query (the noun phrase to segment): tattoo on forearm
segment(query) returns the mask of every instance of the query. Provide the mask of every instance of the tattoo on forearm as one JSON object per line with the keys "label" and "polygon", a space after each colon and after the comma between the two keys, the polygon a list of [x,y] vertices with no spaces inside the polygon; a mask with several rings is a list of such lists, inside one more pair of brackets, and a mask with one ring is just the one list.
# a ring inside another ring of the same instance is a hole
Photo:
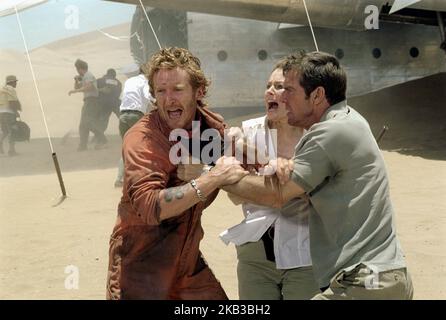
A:
{"label": "tattoo on forearm", "polygon": [[176,187],[175,190],[175,198],[178,199],[182,199],[184,196],[185,189],[184,186],[179,186],[181,187]]}
{"label": "tattoo on forearm", "polygon": [[185,184],[187,185],[177,186],[179,187],[173,187],[165,190],[164,196],[164,200],[168,203],[172,201],[174,198],[177,199],[181,199],[183,198],[185,193],[189,188],[189,184]]}
{"label": "tattoo on forearm", "polygon": [[173,197],[172,190],[170,189],[166,189],[164,195],[164,200],[168,203],[172,201]]}

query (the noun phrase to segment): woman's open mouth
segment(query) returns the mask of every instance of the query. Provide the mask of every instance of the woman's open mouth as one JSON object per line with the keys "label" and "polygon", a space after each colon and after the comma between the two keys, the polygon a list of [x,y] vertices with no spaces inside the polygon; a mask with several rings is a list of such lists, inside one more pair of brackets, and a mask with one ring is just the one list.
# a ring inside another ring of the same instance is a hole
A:
{"label": "woman's open mouth", "polygon": [[279,106],[277,102],[273,101],[269,101],[271,102],[268,102],[268,111],[276,110]]}

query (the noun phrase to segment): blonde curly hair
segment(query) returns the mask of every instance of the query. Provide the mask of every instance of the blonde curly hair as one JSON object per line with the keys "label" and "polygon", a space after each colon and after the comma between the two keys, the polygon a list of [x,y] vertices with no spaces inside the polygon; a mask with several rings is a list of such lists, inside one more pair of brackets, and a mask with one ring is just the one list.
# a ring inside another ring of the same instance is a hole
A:
{"label": "blonde curly hair", "polygon": [[[194,89],[203,88],[203,95],[206,96],[210,82],[205,76],[201,68],[201,61],[191,53],[191,52],[184,48],[174,47],[162,48],[158,53],[154,54],[146,65],[144,65],[142,69],[149,82],[151,96],[155,97],[154,90],[154,76],[160,69],[167,69],[171,70],[176,68],[180,68],[184,70],[189,74],[191,85]],[[196,102],[201,106],[206,106],[204,99]]]}

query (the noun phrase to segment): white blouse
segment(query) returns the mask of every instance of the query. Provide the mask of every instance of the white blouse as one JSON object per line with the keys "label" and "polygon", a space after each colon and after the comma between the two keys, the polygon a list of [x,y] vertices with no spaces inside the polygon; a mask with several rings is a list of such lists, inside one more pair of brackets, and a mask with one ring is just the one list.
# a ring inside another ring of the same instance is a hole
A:
{"label": "white blouse", "polygon": [[[231,242],[238,246],[246,243],[259,241],[268,228],[273,225],[275,229],[274,236],[274,251],[277,269],[289,269],[312,265],[310,253],[309,226],[308,222],[309,216],[309,203],[304,199],[296,197],[279,209],[256,205],[251,203],[244,203],[242,207],[245,218],[241,223],[226,230],[220,234],[220,238],[227,244]],[[276,145],[277,137],[268,127],[266,116],[249,120],[242,122],[242,128],[248,140],[256,139],[257,143],[257,148],[263,144],[266,146],[270,159],[276,157],[277,153]]]}

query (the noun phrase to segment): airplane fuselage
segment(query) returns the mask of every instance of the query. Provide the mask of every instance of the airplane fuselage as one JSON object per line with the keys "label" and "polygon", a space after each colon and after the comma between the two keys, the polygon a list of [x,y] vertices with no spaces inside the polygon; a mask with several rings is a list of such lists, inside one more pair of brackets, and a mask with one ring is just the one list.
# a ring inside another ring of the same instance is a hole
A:
{"label": "airplane fuselage", "polygon": [[[176,21],[182,37],[172,37],[174,26],[172,19],[163,19],[158,16],[160,23],[158,36],[162,45],[169,46],[173,45],[186,46],[201,59],[203,68],[212,81],[208,100],[212,106],[223,108],[233,108],[262,106],[264,88],[268,77],[275,63],[287,54],[301,50],[314,51],[315,46],[309,26],[283,25],[277,23],[188,12],[184,17]],[[348,73],[348,97],[356,96],[415,79],[445,71],[445,54],[439,47],[441,37],[437,26],[384,22],[380,20],[378,29],[361,31],[327,28],[314,28],[315,37],[320,50],[336,55]],[[147,24],[143,28],[146,35],[144,55],[141,60],[147,60],[151,54],[158,49],[151,36],[151,31]],[[155,11],[150,11],[149,16],[153,15]],[[164,32],[168,25],[169,33]],[[141,22],[141,17],[134,17]]]}

